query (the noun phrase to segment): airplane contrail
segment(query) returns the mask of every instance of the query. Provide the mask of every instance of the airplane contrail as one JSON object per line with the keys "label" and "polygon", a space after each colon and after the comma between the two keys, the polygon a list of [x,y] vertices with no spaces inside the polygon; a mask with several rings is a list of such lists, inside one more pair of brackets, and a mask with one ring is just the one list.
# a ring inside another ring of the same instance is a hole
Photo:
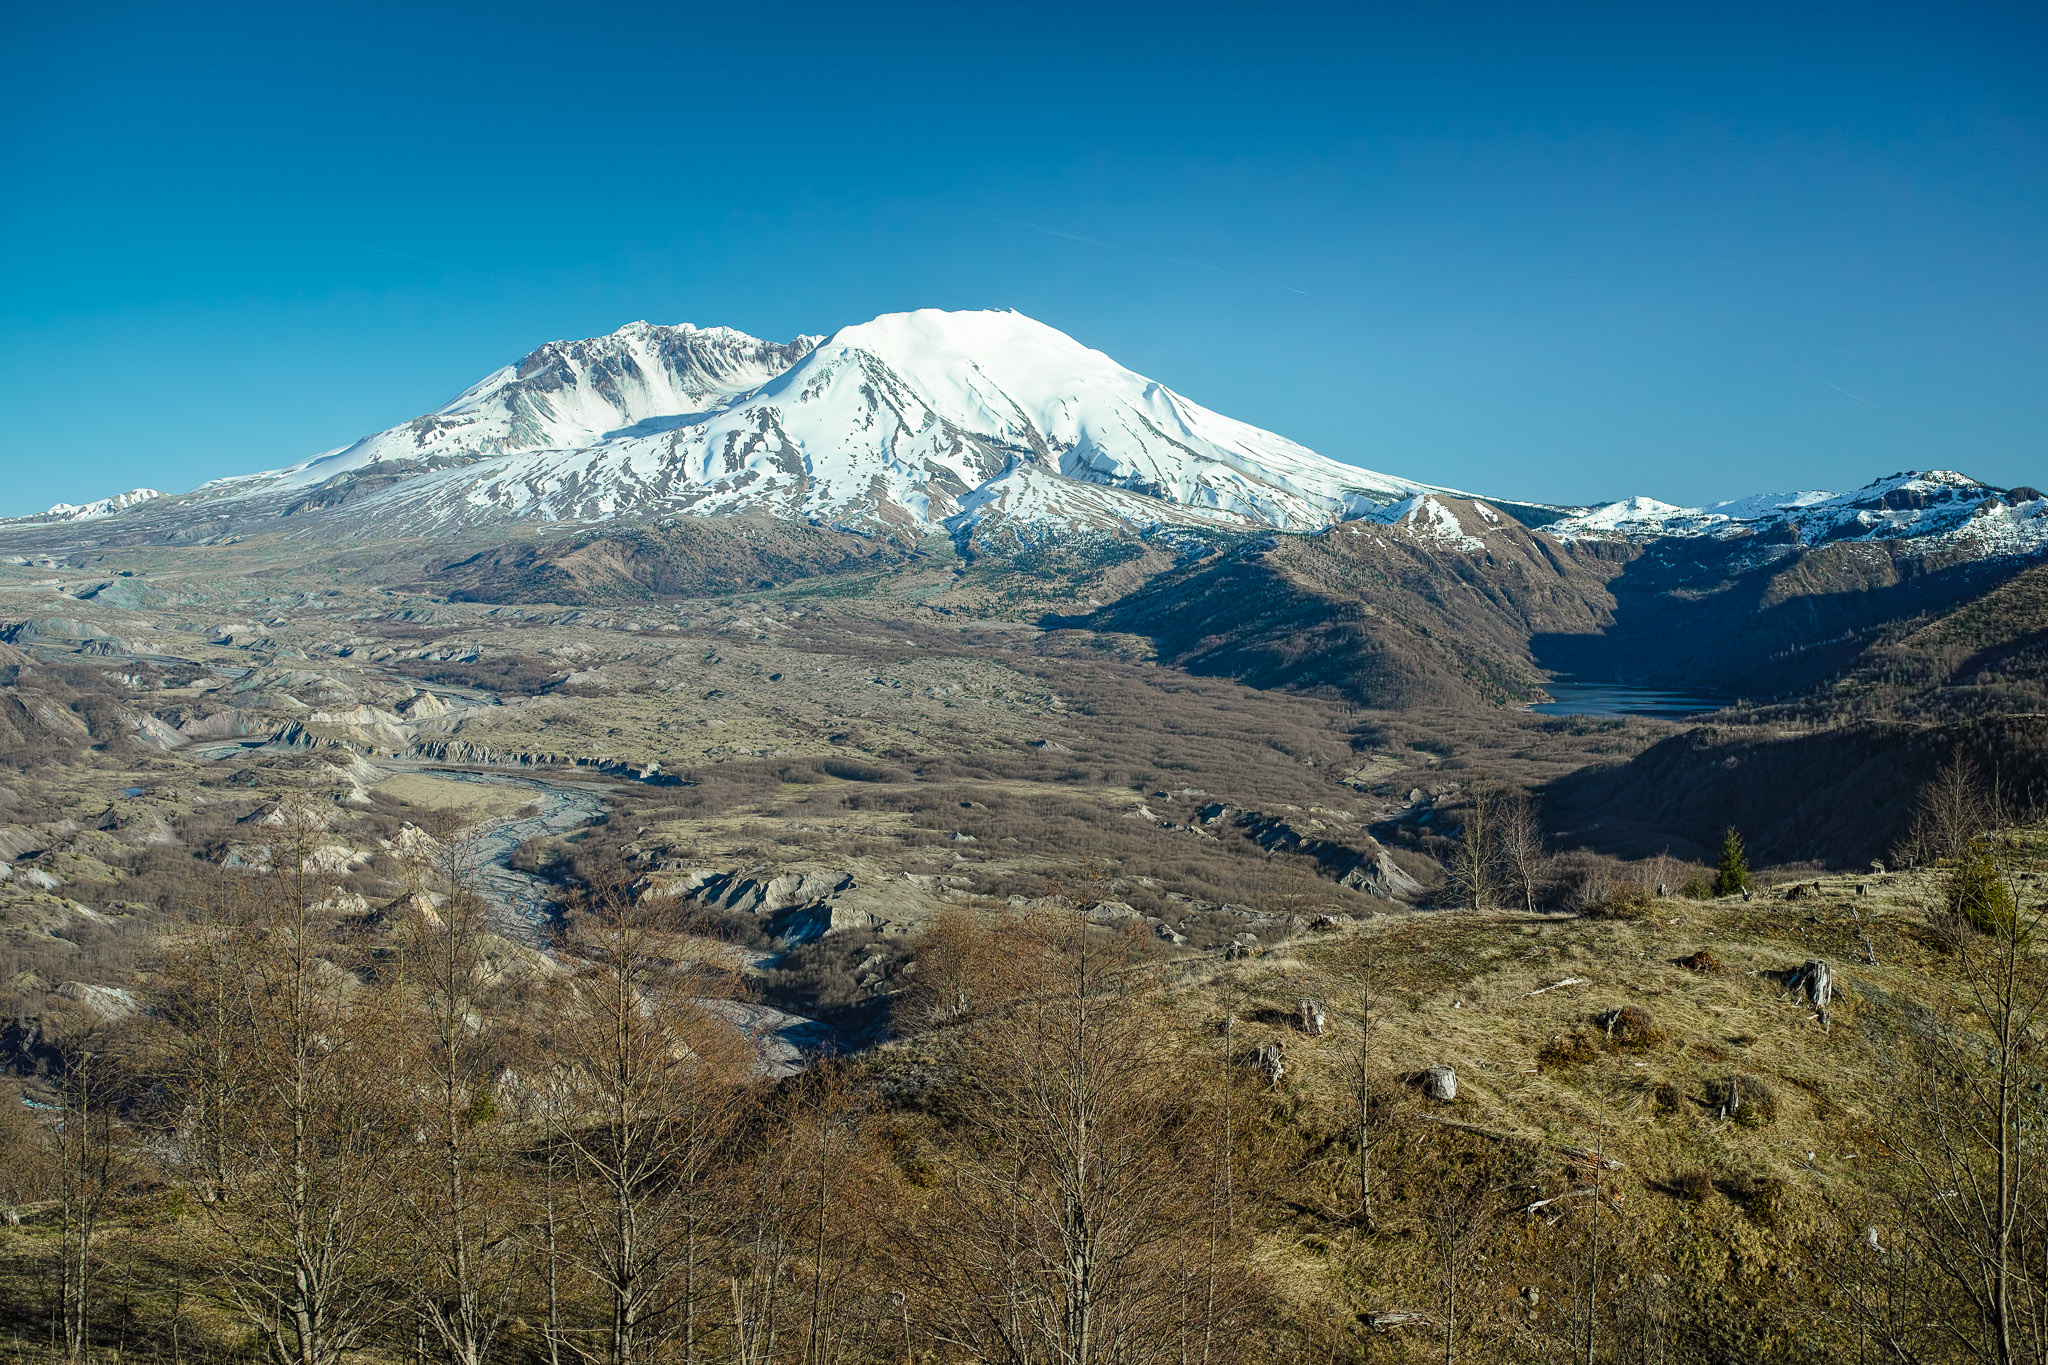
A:
{"label": "airplane contrail", "polygon": [[1879,405],[1864,397],[1795,365],[1793,368],[1806,377],[1871,408],[1877,409]]}

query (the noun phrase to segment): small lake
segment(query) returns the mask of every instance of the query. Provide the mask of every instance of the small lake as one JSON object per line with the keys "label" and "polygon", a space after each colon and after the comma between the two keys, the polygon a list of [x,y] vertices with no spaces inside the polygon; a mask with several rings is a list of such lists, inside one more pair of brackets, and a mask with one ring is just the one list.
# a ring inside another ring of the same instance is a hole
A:
{"label": "small lake", "polygon": [[1609,683],[1585,683],[1558,680],[1544,684],[1554,701],[1531,706],[1533,713],[1556,716],[1639,717],[1679,719],[1718,710],[1730,704],[1734,699],[1707,693],[1674,691]]}

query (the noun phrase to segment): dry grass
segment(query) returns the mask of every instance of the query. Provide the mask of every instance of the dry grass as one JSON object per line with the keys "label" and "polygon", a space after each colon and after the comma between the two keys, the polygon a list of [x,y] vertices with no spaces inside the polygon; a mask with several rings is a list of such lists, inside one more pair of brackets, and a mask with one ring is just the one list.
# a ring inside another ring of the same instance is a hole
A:
{"label": "dry grass", "polygon": [[373,795],[402,809],[410,808],[429,813],[447,813],[464,823],[498,819],[512,815],[531,801],[530,794],[505,787],[422,774],[403,774],[379,783],[371,789]]}
{"label": "dry grass", "polygon": [[[1443,1131],[1539,1162],[1533,1181],[1548,1196],[1566,1176],[1540,1173],[1576,1148],[1620,1163],[1611,1178],[1624,1235],[1664,1248],[1696,1268],[1686,1291],[1714,1312],[1740,1313],[1745,1296],[1780,1296],[1776,1268],[1794,1269],[1814,1238],[1833,1234],[1826,1210],[1860,1198],[1873,1152],[1870,1135],[1892,1101],[1889,1074],[1902,1006],[1939,1003],[1944,959],[1922,943],[1930,879],[1896,874],[1860,897],[1852,879],[1822,879],[1822,896],[1797,903],[1652,901],[1636,920],[1473,914],[1395,915],[1294,945],[1289,952],[1227,965],[1183,994],[1189,1008],[1215,1013],[1220,999],[1239,999],[1245,1047],[1285,1038],[1291,1071],[1274,1106],[1279,1126],[1293,1125],[1305,1180],[1323,1179],[1320,1216],[1303,1215],[1273,1233],[1272,1256],[1304,1305],[1341,1293],[1345,1259],[1392,1254],[1341,1220],[1363,975],[1373,978],[1372,1046],[1378,1073],[1390,1080],[1441,1063],[1457,1070],[1458,1100],[1429,1121],[1409,1110],[1408,1131]],[[1828,1028],[1784,989],[1783,975],[1811,956],[1831,960],[1841,986]],[[1315,1039],[1286,1027],[1285,1012],[1304,994],[1328,1002],[1331,1031]],[[1327,1254],[1301,1250],[1309,1237],[1329,1244]],[[1865,961],[1865,932],[1877,951],[1878,966]],[[1773,1311],[1805,1311],[1788,1296]]]}

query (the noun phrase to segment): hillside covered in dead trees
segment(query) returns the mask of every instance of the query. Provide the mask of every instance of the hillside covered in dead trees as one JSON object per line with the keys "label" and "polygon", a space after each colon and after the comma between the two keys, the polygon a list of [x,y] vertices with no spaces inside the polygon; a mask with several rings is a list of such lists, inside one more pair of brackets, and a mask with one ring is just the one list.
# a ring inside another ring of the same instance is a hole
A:
{"label": "hillside covered in dead trees", "polygon": [[323,863],[328,818],[302,800],[277,803],[226,868],[192,861],[125,987],[83,994],[14,1052],[21,1100],[4,1112],[0,1315],[17,1353],[48,1359],[786,1362],[2038,1360],[2048,1329],[2048,1184],[2039,1165],[2045,835],[1996,809],[1979,774],[1954,761],[1920,794],[1904,870],[1757,880],[1736,842],[1709,884],[1678,887],[1673,861],[1614,865],[1598,895],[1570,914],[1516,903],[1509,805],[1470,822],[1499,829],[1496,860],[1458,865],[1474,905],[1460,911],[1323,917],[1190,956],[1100,898],[1086,869],[1060,891],[1004,908],[941,911],[894,965],[884,1042],[790,1053],[763,1026],[758,957],[710,912],[613,864],[588,866],[552,933],[509,937],[477,881],[478,846],[453,818],[399,830],[392,897],[372,904]]}

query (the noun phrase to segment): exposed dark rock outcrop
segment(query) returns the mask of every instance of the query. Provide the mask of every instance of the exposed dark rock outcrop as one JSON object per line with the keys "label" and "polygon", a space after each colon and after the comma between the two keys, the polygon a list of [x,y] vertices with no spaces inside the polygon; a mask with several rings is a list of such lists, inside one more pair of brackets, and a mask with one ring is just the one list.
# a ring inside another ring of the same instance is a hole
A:
{"label": "exposed dark rock outcrop", "polygon": [[1301,832],[1282,817],[1216,803],[1203,808],[1197,817],[1204,826],[1232,826],[1268,852],[1295,854],[1314,859],[1323,873],[1338,884],[1385,899],[1407,901],[1417,899],[1425,891],[1421,883],[1398,865],[1386,849],[1361,830],[1348,836],[1348,843]]}

